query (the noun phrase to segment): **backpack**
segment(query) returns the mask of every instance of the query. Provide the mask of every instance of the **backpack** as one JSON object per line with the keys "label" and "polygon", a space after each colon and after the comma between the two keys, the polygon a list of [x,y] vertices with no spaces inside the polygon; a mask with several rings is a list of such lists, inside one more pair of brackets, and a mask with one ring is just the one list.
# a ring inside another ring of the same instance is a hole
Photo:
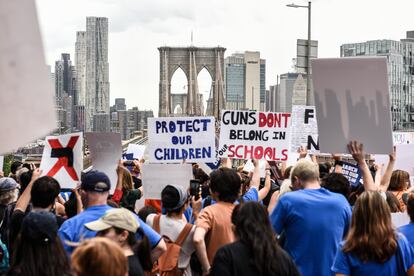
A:
{"label": "backpack", "polygon": [[[158,275],[163,276],[180,276],[184,274],[184,271],[178,267],[178,263],[181,250],[181,246],[186,239],[192,229],[193,225],[187,223],[176,239],[176,241],[172,241],[169,237],[165,236],[162,237],[166,244],[167,250],[159,258],[152,272],[158,272]],[[160,219],[161,215],[157,215],[154,219],[153,224],[153,228],[156,232],[160,233]]]}

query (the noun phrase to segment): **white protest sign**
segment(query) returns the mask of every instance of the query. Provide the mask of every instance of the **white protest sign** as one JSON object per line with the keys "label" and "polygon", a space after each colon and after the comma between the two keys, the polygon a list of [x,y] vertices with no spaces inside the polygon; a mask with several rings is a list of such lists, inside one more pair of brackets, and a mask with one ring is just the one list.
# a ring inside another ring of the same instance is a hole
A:
{"label": "white protest sign", "polygon": [[414,133],[412,132],[393,132],[393,139],[394,145],[399,144],[414,144]]}
{"label": "white protest sign", "polygon": [[191,164],[142,164],[142,180],[145,198],[150,199],[161,199],[161,192],[164,187],[168,185],[178,186],[182,186],[186,191],[189,187],[189,183],[192,178],[193,180],[192,168]]}
{"label": "white protest sign", "polygon": [[0,156],[0,171],[3,171],[4,163],[4,156]]}
{"label": "white protest sign", "polygon": [[353,140],[363,143],[366,152],[374,154],[386,154],[391,152],[393,143],[392,138],[391,117],[389,99],[389,88],[386,57],[366,57],[362,58],[312,59],[312,77],[314,85],[315,102],[319,136],[320,152],[348,153],[347,144]]}
{"label": "white protest sign", "polygon": [[169,117],[167,118],[148,118],[148,145],[149,161],[153,163],[180,163],[184,160],[191,162],[214,162],[216,154],[215,141],[215,121],[214,117]]}
{"label": "white protest sign", "polygon": [[295,152],[302,146],[307,148],[309,152],[314,153],[319,153],[318,131],[316,117],[315,107],[313,106],[294,105],[292,108],[292,117],[291,136],[290,151]]}
{"label": "white protest sign", "polygon": [[104,172],[109,178],[111,182],[111,189],[110,191],[112,194],[115,189],[117,182],[117,175],[116,170],[118,163],[121,158],[122,152],[121,141],[121,137],[120,133],[108,133],[92,132],[85,134],[88,146],[91,156],[93,167],[96,171],[97,170]]}
{"label": "white protest sign", "polygon": [[57,136],[50,136],[46,137],[40,168],[43,171],[42,174],[55,178],[60,184],[61,188],[74,188],[80,181],[80,174],[83,168],[83,136],[81,132],[79,133],[75,133]]}
{"label": "white protest sign", "polygon": [[291,113],[280,113],[247,111],[223,110],[221,120],[219,149],[227,148],[227,151],[219,151],[220,156],[239,159],[259,159],[287,161],[288,157],[290,137]]}
{"label": "white protest sign", "polygon": [[[402,170],[406,171],[411,175],[409,176],[414,176],[414,144],[400,144],[396,145],[396,155],[397,157],[394,166],[394,170]],[[376,165],[377,164],[384,164],[383,172],[385,172],[385,170],[389,161],[389,156],[387,155],[375,155],[374,157]]]}
{"label": "white protest sign", "polygon": [[45,63],[45,59],[36,12],[35,1],[31,0],[21,0],[19,1],[0,1],[0,102],[1,110],[0,123],[1,127],[0,136],[0,154],[12,151],[50,133],[57,127],[51,76]]}
{"label": "white protest sign", "polygon": [[126,149],[126,154],[130,154],[131,153],[133,154],[133,158],[136,159],[140,160],[144,155],[144,154],[146,147],[145,145],[129,144],[127,150]]}
{"label": "white protest sign", "polygon": [[400,212],[396,213],[391,213],[391,217],[393,225],[397,228],[399,227],[410,223],[410,219],[409,215],[405,212],[402,213]]}

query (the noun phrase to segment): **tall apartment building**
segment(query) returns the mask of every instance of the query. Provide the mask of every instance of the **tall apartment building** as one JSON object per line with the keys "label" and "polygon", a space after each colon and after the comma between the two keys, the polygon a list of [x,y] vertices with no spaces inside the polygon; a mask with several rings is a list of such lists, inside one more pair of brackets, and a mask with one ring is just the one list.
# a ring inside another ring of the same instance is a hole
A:
{"label": "tall apartment building", "polygon": [[340,49],[341,53],[341,57],[360,56],[387,56],[389,89],[390,93],[390,103],[391,109],[393,130],[414,130],[414,63],[413,59],[414,45],[414,31],[408,31],[406,38],[399,41],[391,40],[373,40],[364,42],[343,44]]}
{"label": "tall apartment building", "polygon": [[73,98],[76,93],[76,89],[74,86],[74,78],[73,74],[74,68],[72,65],[70,58],[70,54],[62,53],[61,59],[55,62],[55,68],[54,79],[56,104],[56,108],[58,111],[58,123],[60,130],[68,131],[72,131],[73,111]]}
{"label": "tall apartment building", "polygon": [[[77,38],[75,46],[75,58],[77,78],[77,86],[78,96],[76,100],[76,105],[84,106],[84,116],[85,120],[84,125],[85,131],[105,131],[109,125],[110,112],[109,103],[109,74],[108,51],[108,19],[103,17],[86,17],[86,32],[77,32]],[[94,123],[94,118],[99,119],[99,122]],[[102,122],[106,117],[107,122]]]}
{"label": "tall apartment building", "polygon": [[243,53],[237,53],[225,58],[225,86],[226,108],[231,109],[246,109],[265,110],[265,99],[266,95],[265,86],[266,63],[265,60],[260,58],[260,52],[255,52],[247,51]]}

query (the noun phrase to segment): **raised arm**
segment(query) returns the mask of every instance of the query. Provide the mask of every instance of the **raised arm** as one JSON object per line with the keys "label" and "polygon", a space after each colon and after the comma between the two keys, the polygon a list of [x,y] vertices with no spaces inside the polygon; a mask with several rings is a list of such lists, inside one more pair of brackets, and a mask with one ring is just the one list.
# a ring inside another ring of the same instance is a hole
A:
{"label": "raised arm", "polygon": [[335,162],[334,167],[334,171],[332,172],[338,173],[342,173],[342,155],[338,154],[332,154],[332,156]]}
{"label": "raised arm", "polygon": [[365,155],[363,149],[363,144],[360,143],[356,141],[351,141],[348,145],[349,152],[351,153],[354,159],[357,163],[362,172],[363,180],[364,184],[363,184],[366,191],[378,191],[378,187],[376,186],[369,169],[367,164],[365,161]]}
{"label": "raised arm", "polygon": [[267,161],[266,163],[265,174],[265,184],[263,188],[259,190],[259,201],[263,200],[268,194],[271,188],[271,181],[270,177],[271,173],[270,168],[270,166]]}
{"label": "raised arm", "polygon": [[33,184],[40,176],[42,172],[43,171],[37,168],[33,171],[31,180],[30,182],[26,188],[23,193],[18,200],[15,207],[15,210],[19,210],[23,212],[25,212],[31,200],[31,191]]}
{"label": "raised arm", "polygon": [[123,181],[123,170],[126,169],[123,165],[123,161],[121,160],[119,160],[118,165],[116,170],[117,174],[117,182],[116,187],[114,193],[112,197],[112,200],[118,204],[121,200],[123,195],[122,185]]}
{"label": "raised arm", "polygon": [[396,148],[394,145],[393,150],[393,151],[389,156],[389,161],[387,167],[383,176],[380,183],[380,190],[385,192],[388,188],[390,183],[391,176],[393,171],[396,159]]}

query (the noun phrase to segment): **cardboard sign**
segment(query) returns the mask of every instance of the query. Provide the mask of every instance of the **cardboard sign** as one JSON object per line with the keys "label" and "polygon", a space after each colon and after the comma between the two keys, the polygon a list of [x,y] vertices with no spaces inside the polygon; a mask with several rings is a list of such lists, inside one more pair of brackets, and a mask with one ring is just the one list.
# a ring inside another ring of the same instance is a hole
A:
{"label": "cardboard sign", "polygon": [[43,172],[42,175],[50,176],[56,179],[60,184],[61,188],[74,188],[80,181],[80,174],[83,168],[83,136],[81,132],[79,133],[75,133],[58,136],[50,136],[46,137],[45,144],[41,161],[40,168]]}
{"label": "cardboard sign", "polygon": [[319,147],[318,132],[316,116],[315,107],[313,106],[294,105],[292,108],[292,115],[291,138],[291,144],[290,151],[295,152],[302,146],[306,147],[310,153],[319,153]]}
{"label": "cardboard sign", "polygon": [[389,99],[389,88],[386,57],[366,57],[362,58],[312,59],[312,77],[314,85],[315,102],[319,136],[320,152],[339,153],[348,153],[347,144],[354,139],[364,144],[366,153],[377,154],[386,154],[391,152],[393,144],[392,137],[391,117]]}
{"label": "cardboard sign", "polygon": [[391,213],[391,217],[393,225],[397,228],[410,223],[410,219],[409,215],[405,212],[402,213],[400,212],[396,213]]}
{"label": "cardboard sign", "polygon": [[393,139],[394,145],[399,144],[414,144],[414,132],[393,132]]}
{"label": "cardboard sign", "polygon": [[0,32],[1,36],[0,43],[0,102],[1,110],[0,123],[1,127],[0,136],[0,154],[10,152],[50,133],[56,128],[56,113],[54,103],[54,92],[50,73],[45,63],[45,59],[34,0],[21,0],[19,1],[0,1]]}
{"label": "cardboard sign", "polygon": [[132,153],[133,154],[133,158],[136,159],[140,160],[144,155],[144,154],[146,147],[147,146],[134,144],[129,144],[127,150],[126,149],[126,154],[128,154]]}
{"label": "cardboard sign", "polygon": [[178,186],[182,186],[186,191],[189,187],[189,183],[192,178],[193,180],[192,168],[191,164],[142,164],[142,180],[145,198],[148,199],[161,199],[161,192],[164,187],[168,185]]}
{"label": "cardboard sign", "polygon": [[349,183],[353,186],[357,186],[361,180],[362,174],[358,166],[351,163],[345,162],[343,162],[342,170],[342,174],[348,179]]}
{"label": "cardboard sign", "polygon": [[[394,165],[394,170],[398,170],[397,169],[406,171],[412,176],[414,176],[414,144],[398,144],[400,145],[396,145],[396,152],[397,158]],[[387,155],[375,155],[374,160],[375,158],[375,163],[380,164],[384,164],[383,171],[384,173],[386,168],[389,161],[389,156]]]}
{"label": "cardboard sign", "polygon": [[290,137],[291,113],[280,113],[247,111],[223,110],[221,118],[220,141],[219,152],[220,156],[239,159],[261,159],[286,161],[288,157]]}
{"label": "cardboard sign", "polygon": [[214,117],[170,117],[168,118],[148,118],[148,136],[149,146],[148,144],[149,161],[153,163],[181,163],[183,159],[189,162],[215,162],[215,122]]}
{"label": "cardboard sign", "polygon": [[116,170],[117,166],[122,154],[121,137],[120,133],[108,133],[92,132],[85,134],[93,165],[93,169],[101,171],[105,173],[109,178],[111,182],[111,189],[110,191],[112,194],[115,189],[117,182],[117,175]]}

